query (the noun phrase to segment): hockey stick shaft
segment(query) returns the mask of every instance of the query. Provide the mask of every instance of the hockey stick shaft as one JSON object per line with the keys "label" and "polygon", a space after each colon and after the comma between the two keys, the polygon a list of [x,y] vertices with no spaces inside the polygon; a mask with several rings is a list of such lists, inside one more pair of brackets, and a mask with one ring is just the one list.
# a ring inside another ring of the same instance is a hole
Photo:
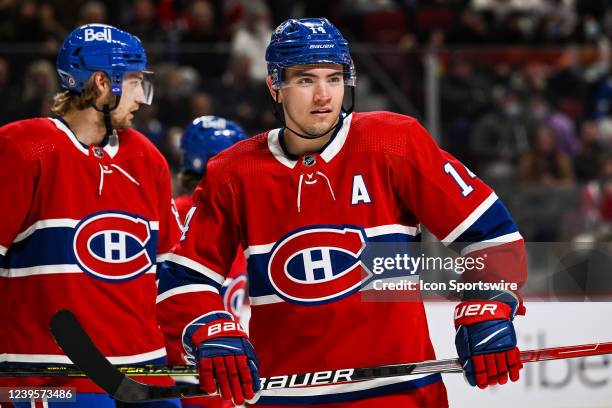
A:
{"label": "hockey stick shaft", "polygon": [[[87,374],[74,365],[8,365],[4,367],[0,366],[0,378],[5,377],[85,377]],[[167,366],[145,365],[141,366],[127,365],[115,365],[116,369],[127,376],[148,376],[198,376],[197,368],[193,366]]]}
{"label": "hockey stick shaft", "polygon": [[[612,354],[612,342],[600,343],[530,350],[521,352],[521,359],[522,363],[573,358],[607,354]],[[11,365],[4,367],[0,367],[0,377],[84,377],[87,375],[75,366],[69,365],[50,365],[46,366],[34,365]],[[161,366],[147,365],[139,366],[115,365],[116,369],[127,376],[198,376],[198,372],[195,366]],[[395,366],[382,366],[354,369],[364,373],[374,372],[392,367],[415,366],[412,374],[435,373],[440,372],[449,373],[462,371],[457,359],[438,360],[426,361],[410,364],[402,364]]]}

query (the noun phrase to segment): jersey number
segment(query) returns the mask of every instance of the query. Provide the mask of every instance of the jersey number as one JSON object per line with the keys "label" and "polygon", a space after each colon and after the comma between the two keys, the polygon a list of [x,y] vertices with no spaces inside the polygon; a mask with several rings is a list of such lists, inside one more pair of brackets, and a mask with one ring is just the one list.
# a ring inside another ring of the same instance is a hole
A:
{"label": "jersey number", "polygon": [[184,223],[184,225],[182,231],[182,235],[180,239],[181,243],[186,237],[187,233],[188,232],[190,223],[193,216],[198,207],[197,206],[193,206],[189,211],[186,216]]}
{"label": "jersey number", "polygon": [[[449,174],[458,185],[460,187],[462,195],[466,197],[474,190],[473,186],[465,182],[461,177],[457,171],[450,162],[446,162],[444,166],[445,173]],[[471,178],[475,178],[477,176],[469,170],[470,169],[465,168],[468,174]]]}

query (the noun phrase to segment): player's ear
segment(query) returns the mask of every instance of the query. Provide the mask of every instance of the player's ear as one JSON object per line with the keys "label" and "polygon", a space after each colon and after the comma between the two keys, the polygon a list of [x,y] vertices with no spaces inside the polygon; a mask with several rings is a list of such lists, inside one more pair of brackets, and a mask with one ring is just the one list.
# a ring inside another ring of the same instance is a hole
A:
{"label": "player's ear", "polygon": [[273,88],[272,83],[272,78],[269,74],[266,78],[266,84],[273,100],[282,103],[281,97],[281,93],[280,91]]}
{"label": "player's ear", "polygon": [[102,98],[106,99],[111,91],[111,85],[109,80],[105,73],[101,72],[96,72],[93,76],[94,85],[98,96]]}

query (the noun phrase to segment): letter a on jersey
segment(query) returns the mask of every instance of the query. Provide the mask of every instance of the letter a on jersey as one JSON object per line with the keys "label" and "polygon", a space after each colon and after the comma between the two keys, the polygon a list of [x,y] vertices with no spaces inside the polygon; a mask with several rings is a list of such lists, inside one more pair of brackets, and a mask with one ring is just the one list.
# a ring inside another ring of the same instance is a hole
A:
{"label": "letter a on jersey", "polygon": [[353,177],[352,193],[351,204],[354,205],[358,204],[361,202],[367,204],[372,203],[362,175],[358,174]]}

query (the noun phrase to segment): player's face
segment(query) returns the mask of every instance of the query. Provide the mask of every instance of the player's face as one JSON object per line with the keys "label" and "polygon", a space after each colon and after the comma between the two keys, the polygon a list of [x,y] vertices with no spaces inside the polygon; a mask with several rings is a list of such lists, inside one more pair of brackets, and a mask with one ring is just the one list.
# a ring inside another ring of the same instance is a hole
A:
{"label": "player's face", "polygon": [[285,78],[279,94],[279,100],[283,105],[286,123],[288,127],[316,137],[325,136],[338,120],[344,95],[344,83],[342,66],[337,64],[322,64],[320,65],[298,65],[285,70]]}
{"label": "player's face", "polygon": [[131,127],[134,119],[134,112],[139,109],[140,103],[144,103],[143,77],[143,73],[127,73],[124,77],[121,98],[119,104],[115,110],[111,111],[111,116],[112,126],[118,129]]}

